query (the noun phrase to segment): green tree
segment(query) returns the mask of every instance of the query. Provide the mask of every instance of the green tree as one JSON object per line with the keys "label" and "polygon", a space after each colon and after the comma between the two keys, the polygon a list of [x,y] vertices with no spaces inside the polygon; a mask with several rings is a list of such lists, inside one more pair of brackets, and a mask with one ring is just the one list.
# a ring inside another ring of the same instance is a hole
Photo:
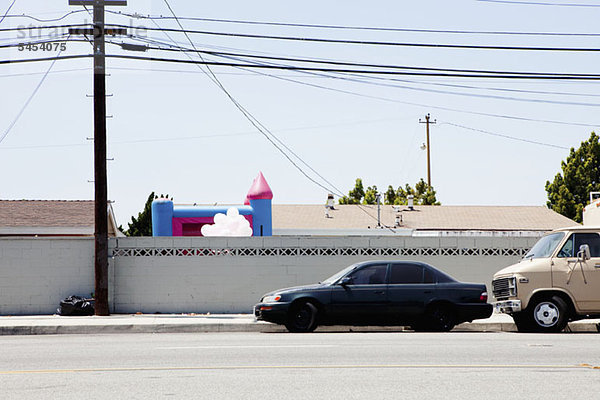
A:
{"label": "green tree", "polygon": [[349,191],[348,196],[344,196],[339,199],[339,204],[361,204],[362,200],[365,195],[363,184],[361,178],[357,178],[355,182],[355,188]]}
{"label": "green tree", "polygon": [[[414,205],[438,205],[442,204],[436,198],[436,191],[431,187],[422,179],[413,188],[408,183],[404,187],[400,186],[396,189],[390,184],[383,195],[385,204],[390,205],[404,205],[408,204],[408,195],[414,195]],[[339,199],[339,204],[376,204],[377,186],[369,186],[365,192],[362,179],[356,178],[355,188],[349,192],[348,196],[344,196]]]}
{"label": "green tree", "polygon": [[138,214],[137,218],[131,216],[131,221],[128,225],[128,230],[123,232],[128,236],[152,236],[152,224],[151,207],[152,203],[155,198],[155,194],[153,191],[148,197],[143,210]]}
{"label": "green tree", "polygon": [[377,190],[377,186],[373,185],[375,186],[369,186],[366,191],[364,197],[363,204],[377,204],[377,195],[378,191]]}
{"label": "green tree", "polygon": [[600,138],[592,131],[590,138],[586,141],[582,142],[578,149],[571,148],[570,153],[566,160],[561,162],[561,167],[562,173],[557,173],[553,181],[547,181],[545,187],[548,197],[547,206],[553,210],[577,222],[582,222],[583,207],[589,203],[589,193],[593,191],[600,191]]}

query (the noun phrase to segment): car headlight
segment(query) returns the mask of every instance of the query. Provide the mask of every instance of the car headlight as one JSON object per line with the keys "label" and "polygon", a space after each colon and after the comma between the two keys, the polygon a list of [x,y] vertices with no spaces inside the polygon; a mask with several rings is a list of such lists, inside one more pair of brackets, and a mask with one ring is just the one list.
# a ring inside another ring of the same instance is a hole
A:
{"label": "car headlight", "polygon": [[263,304],[264,303],[271,303],[279,301],[281,299],[281,295],[277,294],[274,295],[266,296],[262,299]]}

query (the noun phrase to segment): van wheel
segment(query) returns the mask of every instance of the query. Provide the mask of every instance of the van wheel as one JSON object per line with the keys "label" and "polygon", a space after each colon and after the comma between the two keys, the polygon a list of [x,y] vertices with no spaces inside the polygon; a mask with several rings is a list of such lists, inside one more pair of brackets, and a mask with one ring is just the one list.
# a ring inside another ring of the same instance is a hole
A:
{"label": "van wheel", "polygon": [[298,333],[306,333],[314,331],[318,325],[317,320],[318,309],[315,305],[308,301],[304,301],[293,305],[288,313],[286,324],[285,325],[289,332]]}
{"label": "van wheel", "polygon": [[523,314],[523,319],[520,324],[523,326],[524,330],[520,329],[516,318],[515,320],[519,331],[545,333],[554,333],[561,332],[566,326],[568,322],[568,307],[565,301],[560,296],[554,296],[550,297],[542,297],[530,303]]}

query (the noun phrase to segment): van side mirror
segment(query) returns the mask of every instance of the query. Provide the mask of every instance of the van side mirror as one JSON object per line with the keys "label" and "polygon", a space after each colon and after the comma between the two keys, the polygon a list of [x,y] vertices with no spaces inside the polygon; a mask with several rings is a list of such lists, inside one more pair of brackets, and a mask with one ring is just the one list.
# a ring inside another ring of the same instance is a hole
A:
{"label": "van side mirror", "polygon": [[339,282],[340,285],[343,286],[344,286],[352,284],[352,278],[348,276],[344,276]]}
{"label": "van side mirror", "polygon": [[589,250],[589,245],[585,244],[584,244],[580,246],[579,251],[577,254],[578,259],[582,260],[580,261],[585,261],[590,259],[591,257],[590,248]]}

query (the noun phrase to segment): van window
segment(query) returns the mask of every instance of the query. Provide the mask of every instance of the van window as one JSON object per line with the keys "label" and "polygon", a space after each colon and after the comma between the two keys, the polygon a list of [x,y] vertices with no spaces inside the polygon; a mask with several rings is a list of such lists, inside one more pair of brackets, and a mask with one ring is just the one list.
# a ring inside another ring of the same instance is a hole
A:
{"label": "van window", "polygon": [[575,233],[570,236],[561,249],[556,257],[563,258],[572,258],[576,257],[578,252],[581,245],[586,244],[588,245],[590,249],[591,257],[600,257],[600,235],[593,233]]}
{"label": "van window", "polygon": [[590,249],[591,257],[600,257],[600,236],[596,233],[577,233],[573,235],[575,236],[574,256],[576,256],[577,251],[578,252],[581,245],[586,244],[588,245]]}
{"label": "van window", "polygon": [[556,232],[547,235],[541,238],[525,256],[524,259],[533,258],[546,258],[551,256],[561,240],[562,240],[566,232]]}
{"label": "van window", "polygon": [[567,258],[574,257],[573,251],[574,247],[573,245],[574,241],[574,234],[572,234],[562,247],[557,256],[559,258]]}

